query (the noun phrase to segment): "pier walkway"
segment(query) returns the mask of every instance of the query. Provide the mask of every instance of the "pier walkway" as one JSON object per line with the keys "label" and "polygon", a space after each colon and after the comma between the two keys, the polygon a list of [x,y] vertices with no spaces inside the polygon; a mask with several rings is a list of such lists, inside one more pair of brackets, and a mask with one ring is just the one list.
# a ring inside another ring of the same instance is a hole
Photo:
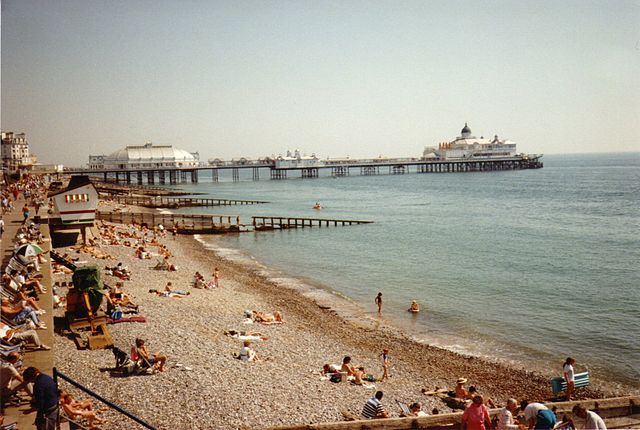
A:
{"label": "pier walkway", "polygon": [[148,208],[170,208],[193,207],[208,207],[221,206],[246,205],[265,204],[270,202],[264,201],[227,199],[201,198],[163,197],[133,196],[111,196],[109,199],[117,203],[129,205],[141,206]]}
{"label": "pier walkway", "polygon": [[249,161],[243,164],[230,164],[193,167],[135,168],[125,170],[119,169],[67,169],[62,174],[81,174],[102,177],[105,182],[111,180],[117,183],[136,184],[141,185],[145,182],[150,185],[159,184],[177,184],[183,182],[197,183],[199,179],[199,172],[209,171],[213,182],[218,182],[220,171],[231,170],[232,181],[239,181],[241,170],[252,169],[252,180],[259,180],[261,170],[267,170],[271,179],[287,179],[289,173],[293,177],[306,179],[318,178],[320,170],[329,170],[332,177],[342,177],[358,174],[364,176],[386,174],[392,175],[412,173],[449,173],[536,169],[543,167],[542,156],[533,154],[496,158],[440,159],[426,159],[410,158],[325,161],[312,165],[304,166],[280,167],[274,162],[269,163],[256,161]]}

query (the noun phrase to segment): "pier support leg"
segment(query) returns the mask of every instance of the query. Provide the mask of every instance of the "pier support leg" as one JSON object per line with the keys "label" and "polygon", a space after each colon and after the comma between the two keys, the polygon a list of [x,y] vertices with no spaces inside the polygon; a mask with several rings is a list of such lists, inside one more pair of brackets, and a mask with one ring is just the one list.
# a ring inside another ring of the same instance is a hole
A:
{"label": "pier support leg", "polygon": [[164,185],[166,182],[166,171],[162,170],[158,171],[158,180],[160,184]]}
{"label": "pier support leg", "polygon": [[148,172],[147,170],[147,184],[154,184],[155,182],[155,173],[153,170],[149,170]]}
{"label": "pier support leg", "polygon": [[239,181],[239,169],[237,168],[232,168],[232,180],[235,182]]}
{"label": "pier support leg", "polygon": [[194,183],[198,183],[198,172],[197,170],[193,170],[192,172],[191,170],[191,182]]}
{"label": "pier support leg", "polygon": [[143,181],[142,171],[137,171],[137,183],[138,185],[142,185]]}
{"label": "pier support leg", "polygon": [[212,177],[212,181],[214,182],[218,182],[219,178],[219,174],[218,169],[212,169],[211,171]]}

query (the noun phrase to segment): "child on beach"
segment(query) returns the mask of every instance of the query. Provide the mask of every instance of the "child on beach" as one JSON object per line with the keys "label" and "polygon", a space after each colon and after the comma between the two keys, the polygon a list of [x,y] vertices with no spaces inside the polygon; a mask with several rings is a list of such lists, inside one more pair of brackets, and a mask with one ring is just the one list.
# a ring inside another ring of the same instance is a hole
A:
{"label": "child on beach", "polygon": [[379,292],[375,299],[375,304],[377,305],[378,309],[378,314],[381,314],[382,304],[382,294],[383,293]]}
{"label": "child on beach", "polygon": [[217,288],[220,287],[220,272],[218,268],[215,268],[213,273],[212,276],[212,280],[213,286]]}
{"label": "child on beach", "polygon": [[388,357],[389,350],[387,349],[383,349],[383,351],[380,357],[383,369],[383,374],[381,378],[382,382],[383,381],[387,379],[391,376],[389,373],[389,355]]}

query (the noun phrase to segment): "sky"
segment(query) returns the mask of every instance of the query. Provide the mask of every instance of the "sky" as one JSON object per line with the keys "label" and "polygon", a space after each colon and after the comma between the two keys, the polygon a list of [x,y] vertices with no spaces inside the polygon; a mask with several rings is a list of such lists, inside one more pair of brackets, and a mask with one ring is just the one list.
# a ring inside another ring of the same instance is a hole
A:
{"label": "sky", "polygon": [[419,157],[425,147],[456,138],[467,121],[475,136],[500,136],[517,142],[519,153],[560,153],[640,151],[640,1],[572,1],[340,0],[238,1],[152,0],[1,0],[1,130],[26,133],[31,149],[42,162],[79,166],[87,164],[89,154],[108,154],[126,146],[151,142],[199,152],[201,159],[257,158],[299,148],[304,153],[327,157]]}

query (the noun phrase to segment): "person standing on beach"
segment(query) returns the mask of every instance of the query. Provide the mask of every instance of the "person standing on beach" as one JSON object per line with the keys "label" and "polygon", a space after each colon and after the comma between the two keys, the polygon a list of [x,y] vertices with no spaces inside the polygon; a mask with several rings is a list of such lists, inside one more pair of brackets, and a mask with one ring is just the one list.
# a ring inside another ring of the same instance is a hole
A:
{"label": "person standing on beach", "polygon": [[27,224],[26,223],[29,217],[29,208],[26,202],[22,209],[24,219],[23,220],[23,224]]}
{"label": "person standing on beach", "polygon": [[58,419],[59,409],[59,402],[57,386],[53,378],[40,372],[40,370],[34,367],[29,367],[24,372],[23,377],[26,383],[33,383],[33,404],[37,411],[35,423],[37,430],[55,430]]}
{"label": "person standing on beach", "polygon": [[383,293],[379,292],[375,299],[375,302],[378,308],[378,314],[381,314],[382,306],[382,294]]}
{"label": "person standing on beach", "polygon": [[479,395],[473,398],[472,402],[465,410],[462,416],[462,430],[482,430],[491,429],[491,420],[487,408],[483,403],[483,397]]}
{"label": "person standing on beach", "polygon": [[389,355],[388,357],[389,350],[387,349],[383,349],[383,351],[381,355],[380,356],[382,364],[383,370],[383,374],[381,378],[382,381],[386,380],[391,376],[389,373]]}
{"label": "person standing on beach", "polygon": [[213,274],[212,273],[213,279],[213,284],[216,288],[220,287],[220,272],[218,268],[215,268]]}
{"label": "person standing on beach", "polygon": [[567,384],[566,397],[566,401],[571,401],[575,388],[575,377],[573,365],[574,365],[576,361],[573,357],[568,357],[565,362],[563,366],[563,371],[565,380]]}

